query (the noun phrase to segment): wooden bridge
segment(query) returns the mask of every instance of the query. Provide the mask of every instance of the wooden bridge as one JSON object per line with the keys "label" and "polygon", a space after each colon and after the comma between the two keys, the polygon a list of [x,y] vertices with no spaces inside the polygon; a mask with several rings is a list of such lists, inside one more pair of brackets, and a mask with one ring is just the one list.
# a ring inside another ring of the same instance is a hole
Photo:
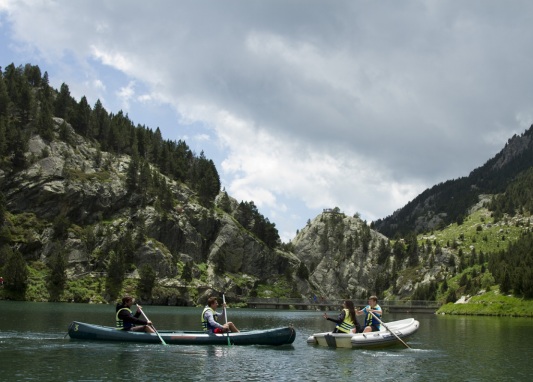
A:
{"label": "wooden bridge", "polygon": [[[327,311],[336,311],[341,309],[344,300],[316,298],[305,299],[301,298],[249,298],[246,305],[251,308],[276,309],[320,310]],[[379,305],[387,312],[392,313],[435,313],[441,305],[441,303],[434,301],[417,300],[399,301],[387,301],[379,301]],[[353,300],[356,307],[361,308],[367,305],[367,300]]]}

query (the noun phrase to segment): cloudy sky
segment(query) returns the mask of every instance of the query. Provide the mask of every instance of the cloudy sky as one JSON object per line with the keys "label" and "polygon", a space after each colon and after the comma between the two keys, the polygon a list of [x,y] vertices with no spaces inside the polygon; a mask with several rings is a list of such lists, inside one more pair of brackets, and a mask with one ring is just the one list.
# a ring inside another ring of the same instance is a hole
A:
{"label": "cloudy sky", "polygon": [[57,88],[65,81],[76,100],[85,95],[92,106],[99,98],[109,112],[126,111],[134,122],[161,129],[165,139],[183,139],[198,154],[202,151],[217,164],[223,186],[237,200],[254,201],[262,213],[275,223],[284,242],[289,240],[324,208],[338,207],[350,216],[358,212],[367,222],[386,217],[432,185],[466,175],[500,151],[511,136],[523,133],[533,122],[533,2],[526,0],[501,1],[497,0],[352,0],[340,1],[297,0],[241,1],[197,0],[168,1],[158,0],[0,0],[0,66],[33,64],[48,72],[51,85]]}

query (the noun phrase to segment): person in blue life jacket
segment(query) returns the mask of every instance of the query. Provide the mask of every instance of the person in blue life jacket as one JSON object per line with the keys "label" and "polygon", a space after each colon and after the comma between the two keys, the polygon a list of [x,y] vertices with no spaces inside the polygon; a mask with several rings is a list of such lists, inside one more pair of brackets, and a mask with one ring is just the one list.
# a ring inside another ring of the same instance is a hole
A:
{"label": "person in blue life jacket", "polygon": [[131,306],[133,305],[134,301],[133,297],[129,296],[124,296],[122,299],[122,303],[118,303],[116,306],[116,327],[121,330],[128,331],[143,331],[149,333],[153,333],[155,332],[152,326],[152,322],[140,318],[142,306],[138,306],[135,314],[132,313]]}
{"label": "person in blue life jacket", "polygon": [[[365,314],[365,327],[363,331],[364,333],[376,331],[380,331],[380,322],[382,314],[382,309],[378,304],[378,300],[377,296],[370,296],[368,301],[368,305],[364,308],[356,311],[356,314],[359,315]],[[369,313],[372,312],[376,317]]]}
{"label": "person in blue life jacket", "polygon": [[337,324],[332,333],[356,333],[361,331],[360,325],[357,321],[356,316],[356,311],[353,302],[349,300],[345,300],[343,303],[343,308],[336,319],[329,317],[325,312],[323,316],[326,320],[335,322]]}
{"label": "person in blue life jacket", "polygon": [[[216,310],[219,305],[216,297],[209,297],[206,305],[202,312],[201,318],[203,330],[207,331],[209,333],[215,333],[240,332],[232,322],[228,322],[224,324],[221,324],[218,322],[220,318],[225,318],[225,312],[221,313],[217,312]],[[227,307],[224,303],[223,306],[225,308]]]}

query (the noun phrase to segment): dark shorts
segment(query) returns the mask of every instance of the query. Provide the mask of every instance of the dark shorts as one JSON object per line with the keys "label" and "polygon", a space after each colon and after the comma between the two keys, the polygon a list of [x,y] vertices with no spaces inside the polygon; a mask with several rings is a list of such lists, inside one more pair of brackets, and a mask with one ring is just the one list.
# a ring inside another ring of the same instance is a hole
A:
{"label": "dark shorts", "polygon": [[369,327],[371,327],[373,332],[377,331],[381,331],[380,330],[376,325],[372,325]]}

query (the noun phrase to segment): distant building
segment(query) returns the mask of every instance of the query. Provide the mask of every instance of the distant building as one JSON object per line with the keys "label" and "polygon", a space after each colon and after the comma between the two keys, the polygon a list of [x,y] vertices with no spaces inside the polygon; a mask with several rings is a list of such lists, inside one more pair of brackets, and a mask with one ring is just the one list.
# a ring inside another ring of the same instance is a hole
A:
{"label": "distant building", "polygon": [[338,207],[334,207],[336,208],[327,208],[323,209],[323,213],[339,214],[343,214]]}

